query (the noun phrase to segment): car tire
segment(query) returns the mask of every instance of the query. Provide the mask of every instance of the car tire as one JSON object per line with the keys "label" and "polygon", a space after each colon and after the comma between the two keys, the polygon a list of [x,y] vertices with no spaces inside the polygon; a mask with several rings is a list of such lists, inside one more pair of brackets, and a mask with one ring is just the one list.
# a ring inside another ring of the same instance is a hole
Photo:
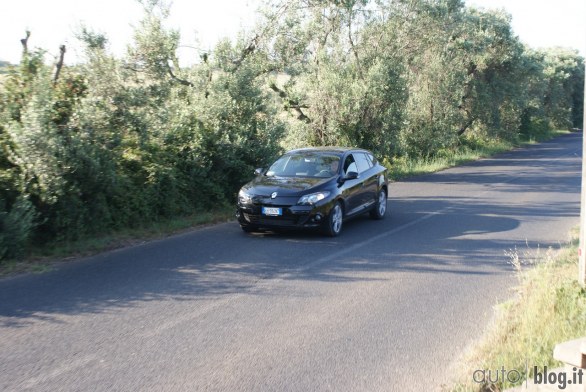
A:
{"label": "car tire", "polygon": [[341,233],[343,222],[343,209],[341,204],[338,200],[332,208],[329,213],[324,227],[324,233],[329,236],[333,237],[337,236]]}
{"label": "car tire", "polygon": [[387,208],[387,194],[384,188],[379,191],[377,195],[377,199],[375,203],[374,207],[370,212],[370,217],[377,220],[383,219],[385,217]]}

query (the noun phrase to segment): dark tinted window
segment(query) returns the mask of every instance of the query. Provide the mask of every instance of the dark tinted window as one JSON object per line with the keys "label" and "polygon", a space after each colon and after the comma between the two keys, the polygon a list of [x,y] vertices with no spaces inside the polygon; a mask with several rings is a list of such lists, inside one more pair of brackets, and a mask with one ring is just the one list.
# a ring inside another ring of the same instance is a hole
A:
{"label": "dark tinted window", "polygon": [[346,157],[346,158],[344,162],[344,174],[348,174],[350,172],[358,172],[357,166],[354,158],[352,154],[351,154]]}
{"label": "dark tinted window", "polygon": [[364,153],[355,153],[353,154],[357,165],[359,174],[360,173],[362,173],[366,171],[372,167],[372,164],[368,159]]}

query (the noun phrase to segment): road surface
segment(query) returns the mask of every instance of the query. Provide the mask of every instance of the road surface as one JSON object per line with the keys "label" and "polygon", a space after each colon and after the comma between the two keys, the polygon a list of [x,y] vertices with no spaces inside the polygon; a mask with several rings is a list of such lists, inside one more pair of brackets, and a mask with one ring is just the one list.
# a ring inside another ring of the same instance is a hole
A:
{"label": "road surface", "polygon": [[245,235],[235,223],[222,224],[65,264],[48,273],[0,279],[0,391],[431,391],[450,379],[455,360],[482,332],[493,315],[493,304],[511,297],[516,281],[506,251],[556,247],[567,240],[569,229],[578,224],[582,134],[571,134],[552,141],[433,174],[391,184],[389,203],[390,214],[383,222],[361,217],[345,224],[341,237],[327,238],[315,233],[263,234]]}

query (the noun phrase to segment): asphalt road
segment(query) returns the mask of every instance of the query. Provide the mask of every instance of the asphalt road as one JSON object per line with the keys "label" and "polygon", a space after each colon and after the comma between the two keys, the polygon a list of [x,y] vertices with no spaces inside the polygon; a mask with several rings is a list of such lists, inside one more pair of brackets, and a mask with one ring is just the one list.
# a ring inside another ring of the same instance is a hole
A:
{"label": "asphalt road", "polygon": [[379,222],[363,217],[347,223],[341,236],[333,239],[310,233],[247,235],[234,223],[223,224],[69,263],[49,273],[0,279],[0,391],[432,391],[451,378],[456,358],[480,335],[493,314],[494,303],[511,297],[516,282],[506,251],[555,247],[568,239],[568,229],[578,224],[582,134],[572,134],[548,142],[434,174],[391,184],[389,202],[390,216]]}

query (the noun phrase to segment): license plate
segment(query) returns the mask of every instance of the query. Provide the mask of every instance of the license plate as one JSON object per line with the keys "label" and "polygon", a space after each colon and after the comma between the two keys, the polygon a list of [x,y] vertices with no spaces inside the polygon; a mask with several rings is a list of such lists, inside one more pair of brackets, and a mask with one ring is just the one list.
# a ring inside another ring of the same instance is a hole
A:
{"label": "license plate", "polygon": [[263,215],[272,216],[281,216],[282,214],[282,210],[281,208],[271,207],[262,207],[262,213]]}

